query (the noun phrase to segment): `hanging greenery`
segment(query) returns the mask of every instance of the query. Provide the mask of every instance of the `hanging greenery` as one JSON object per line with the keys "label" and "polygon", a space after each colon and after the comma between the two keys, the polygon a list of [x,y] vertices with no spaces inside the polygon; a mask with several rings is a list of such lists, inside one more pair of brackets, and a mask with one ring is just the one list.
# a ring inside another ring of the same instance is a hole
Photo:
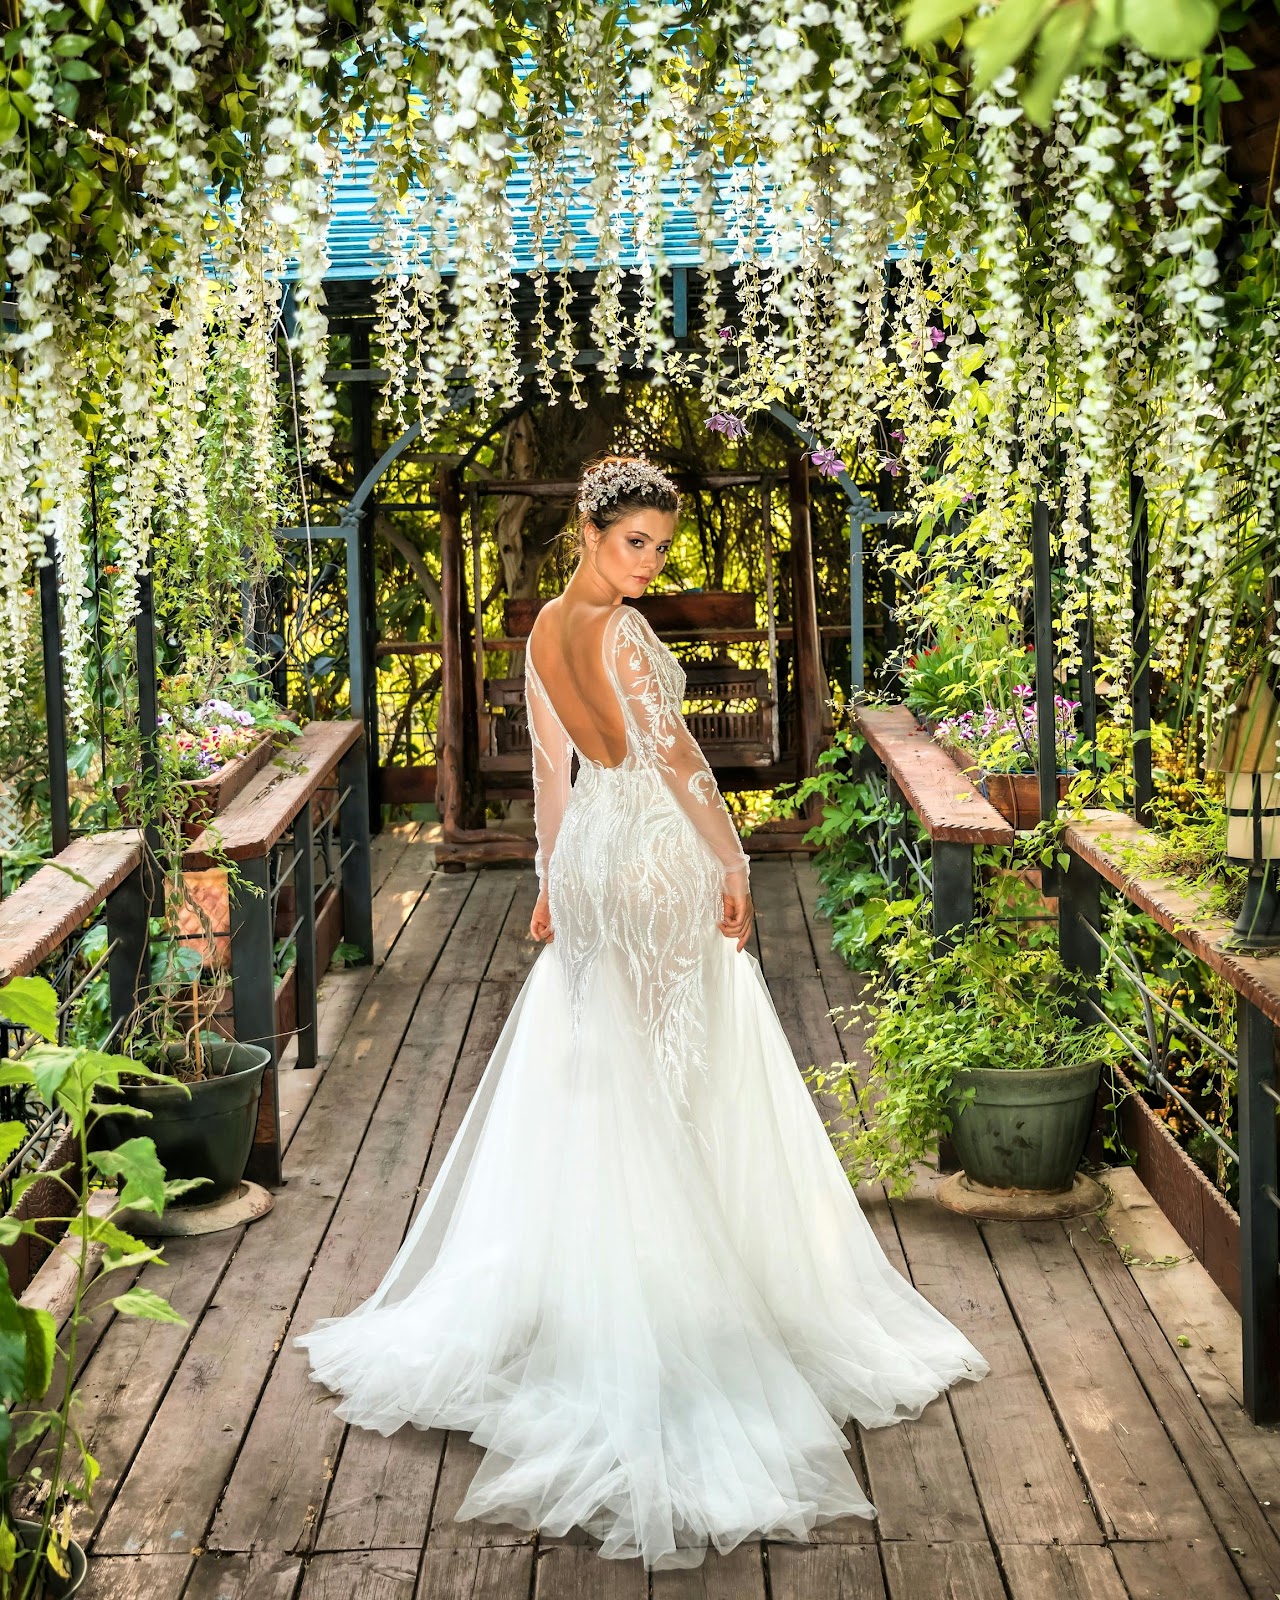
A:
{"label": "hanging greenery", "polygon": [[[113,572],[113,616],[127,625],[143,570],[179,575],[174,604],[202,583],[228,618],[225,590],[270,561],[270,527],[290,512],[283,486],[324,460],[334,431],[323,289],[334,182],[366,162],[379,267],[376,332],[390,414],[430,417],[464,384],[482,405],[514,402],[525,362],[544,392],[586,402],[578,357],[590,345],[606,388],[637,364],[697,392],[727,440],[775,400],[794,410],[823,446],[822,461],[871,460],[898,486],[920,534],[904,565],[927,571],[931,530],[948,526],[947,558],[977,561],[998,604],[1012,607],[1026,585],[1029,505],[1062,490],[1061,550],[1073,583],[1059,622],[1066,655],[1086,596],[1092,596],[1105,666],[1122,683],[1128,654],[1129,474],[1143,475],[1151,502],[1152,604],[1158,662],[1172,666],[1199,633],[1209,691],[1226,691],[1226,627],[1241,571],[1271,573],[1280,451],[1275,422],[1276,239],[1272,207],[1247,211],[1226,171],[1220,112],[1240,97],[1251,59],[1216,31],[1247,19],[1208,0],[1035,7],[916,0],[904,29],[881,0],[575,0],[568,4],[466,0],[218,3],[201,12],[154,0],[8,0],[0,96],[0,246],[8,281],[0,359],[0,628],[8,661],[27,659],[36,562],[57,561],[73,720],[86,716],[90,527]],[[663,221],[675,205],[693,214],[704,267],[700,313],[679,349],[673,337]],[[512,264],[529,229],[536,308],[531,334],[517,322]],[[25,689],[17,670],[0,679],[0,726]],[[573,316],[582,268],[593,269],[589,315]]]}

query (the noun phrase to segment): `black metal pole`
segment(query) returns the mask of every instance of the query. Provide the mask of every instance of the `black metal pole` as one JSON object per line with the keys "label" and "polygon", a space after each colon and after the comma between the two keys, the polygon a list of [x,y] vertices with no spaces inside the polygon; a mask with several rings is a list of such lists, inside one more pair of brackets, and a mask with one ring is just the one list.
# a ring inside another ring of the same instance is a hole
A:
{"label": "black metal pole", "polygon": [[[380,737],[378,728],[376,578],[374,555],[375,510],[371,496],[364,506],[360,547],[362,610],[351,636],[363,654],[364,704],[358,708],[353,704],[352,715],[363,717],[366,732],[371,830],[376,834],[381,828],[381,792],[379,768]],[[358,489],[375,465],[373,426],[373,386],[368,383],[350,384],[354,487]],[[369,330],[357,328],[351,332],[351,366],[368,368],[370,358]]]}
{"label": "black metal pole", "polygon": [[1147,501],[1143,479],[1136,473],[1130,473],[1130,493],[1132,560],[1133,680],[1131,697],[1134,783],[1134,814],[1138,823],[1147,824],[1154,788],[1151,740],[1150,620],[1149,615],[1149,533]]}
{"label": "black metal pole", "polygon": [[39,583],[46,710],[46,732],[49,776],[52,852],[56,855],[68,847],[71,839],[66,723],[66,702],[56,545],[53,535],[46,536],[44,564],[39,568]]}
{"label": "black metal pole", "polygon": [[1052,560],[1050,530],[1050,507],[1044,499],[1037,499],[1032,508],[1035,674],[1037,721],[1037,754],[1041,820],[1051,820],[1057,813],[1057,771],[1058,773],[1052,603]]}
{"label": "black metal pole", "polygon": [[[1079,623],[1081,719],[1084,736],[1091,748],[1090,764],[1095,775],[1099,768],[1096,747],[1097,733],[1097,706],[1096,655],[1092,587],[1087,587],[1085,611]],[[1084,533],[1082,548],[1086,571],[1092,573],[1093,561],[1091,516],[1087,501],[1082,514]]]}
{"label": "black metal pole", "polygon": [[1271,1021],[1242,995],[1238,999],[1238,1135],[1241,1160],[1240,1187],[1243,1380],[1245,1407],[1254,1422],[1266,1425],[1280,1420],[1280,1215],[1277,1210],[1280,1187],[1280,1161],[1277,1154],[1275,1034]]}
{"label": "black metal pole", "polygon": [[[158,679],[153,578],[149,566],[139,574],[135,626],[135,646],[140,746],[139,758],[143,791],[149,805],[155,793],[159,772],[158,734]],[[159,859],[159,831],[151,824],[144,829],[146,855],[143,866],[143,883],[151,916],[162,915],[164,906],[164,871]]]}

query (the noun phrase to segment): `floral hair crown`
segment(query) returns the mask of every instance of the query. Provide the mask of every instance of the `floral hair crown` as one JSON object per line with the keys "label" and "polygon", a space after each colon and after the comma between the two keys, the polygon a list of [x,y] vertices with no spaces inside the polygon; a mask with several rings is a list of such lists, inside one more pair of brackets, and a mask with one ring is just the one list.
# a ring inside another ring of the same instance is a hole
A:
{"label": "floral hair crown", "polygon": [[609,461],[588,469],[583,476],[578,493],[578,507],[581,517],[590,518],[604,506],[629,494],[642,491],[670,494],[680,500],[674,482],[655,465],[643,459],[636,458],[619,461]]}

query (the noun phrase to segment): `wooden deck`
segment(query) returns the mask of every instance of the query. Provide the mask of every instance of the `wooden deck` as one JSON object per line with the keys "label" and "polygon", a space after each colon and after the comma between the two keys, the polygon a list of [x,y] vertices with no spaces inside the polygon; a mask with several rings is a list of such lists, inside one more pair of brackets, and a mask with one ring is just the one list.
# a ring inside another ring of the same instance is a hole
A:
{"label": "wooden deck", "polygon": [[[881,1516],[829,1527],[811,1546],[750,1544],[693,1572],[646,1575],[637,1563],[602,1562],[586,1541],[541,1539],[452,1519],[479,1454],[463,1436],[405,1430],[390,1440],[344,1428],[289,1341],[292,1331],[355,1306],[378,1282],[446,1151],[534,953],[526,934],[535,881],[527,868],[433,875],[431,843],[406,827],[377,842],[376,969],[329,974],[323,988],[321,1068],[282,1073],[287,1182],[269,1216],[245,1230],[169,1244],[169,1268],[150,1275],[188,1319],[187,1327],[109,1322],[83,1361],[85,1419],[102,1471],[90,1534],[93,1562],[84,1600],[664,1600],[1181,1600],[1271,1600],[1280,1590],[1280,1434],[1251,1426],[1239,1407],[1239,1320],[1128,1174],[1115,1177],[1116,1202],[1104,1220],[1072,1225],[976,1225],[944,1213],[925,1191],[891,1207],[877,1190],[863,1199],[886,1250],[991,1359],[993,1375],[937,1401],[918,1423],[854,1434],[855,1461]],[[827,1016],[856,990],[811,914],[815,880],[806,860],[788,856],[756,864],[759,957],[798,1059],[825,1064],[858,1041]]]}

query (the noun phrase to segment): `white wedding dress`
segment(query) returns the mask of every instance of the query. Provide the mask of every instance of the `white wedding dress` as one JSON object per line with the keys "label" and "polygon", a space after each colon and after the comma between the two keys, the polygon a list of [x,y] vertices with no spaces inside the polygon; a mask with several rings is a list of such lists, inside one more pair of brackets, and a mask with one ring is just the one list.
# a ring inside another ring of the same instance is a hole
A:
{"label": "white wedding dress", "polygon": [[629,751],[618,767],[583,759],[571,786],[572,746],[529,655],[526,683],[533,744],[539,876],[548,884],[554,938],[536,958],[434,1186],[378,1291],[356,1312],[303,1335],[315,1378],[342,1395],[338,1416],[387,1435],[404,1424],[464,1430],[488,1450],[458,1514],[561,1535],[576,1526],[599,1538],[603,1556],[642,1557],[650,1567],[696,1566],[710,1541],[723,1553],[750,1536],[803,1540],[819,1520],[874,1513],[850,1466],[840,1426],[851,1417],[872,1428],[914,1417],[949,1384],[987,1372],[982,1355],[890,1266],[863,1217],[796,1066],[755,958],[717,930],[724,885],[745,886],[747,861],[708,767],[681,717],[685,674],[636,609],[623,604],[607,620],[601,661],[623,710]]}

